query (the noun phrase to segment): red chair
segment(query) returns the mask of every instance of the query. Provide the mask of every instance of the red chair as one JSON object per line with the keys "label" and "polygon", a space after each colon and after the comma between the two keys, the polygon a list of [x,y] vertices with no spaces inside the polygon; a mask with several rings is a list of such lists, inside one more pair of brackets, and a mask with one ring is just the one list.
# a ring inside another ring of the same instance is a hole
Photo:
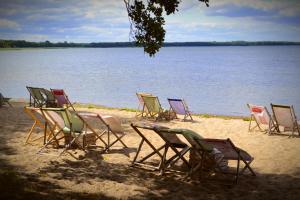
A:
{"label": "red chair", "polygon": [[[259,128],[259,130],[267,132],[270,134],[273,132],[276,132],[276,128],[275,123],[271,116],[266,107],[262,106],[255,105],[251,104],[247,104],[248,107],[250,111],[251,115],[249,126],[249,131],[251,131],[257,127]],[[253,119],[256,123],[256,125],[252,127],[251,128],[251,123]],[[268,127],[268,128],[264,130],[262,129],[262,125],[264,125]]]}
{"label": "red chair", "polygon": [[67,108],[70,107],[75,111],[75,110],[72,104],[68,98],[68,97],[64,91],[63,89],[51,89],[51,91],[55,98],[57,102],[58,107],[62,107],[66,106]]}

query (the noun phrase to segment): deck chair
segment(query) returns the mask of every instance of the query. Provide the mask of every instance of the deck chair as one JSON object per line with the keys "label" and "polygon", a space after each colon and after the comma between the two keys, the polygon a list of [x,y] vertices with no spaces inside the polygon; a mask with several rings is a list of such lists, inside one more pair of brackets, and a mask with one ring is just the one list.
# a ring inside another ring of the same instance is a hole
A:
{"label": "deck chair", "polygon": [[42,107],[46,105],[46,101],[41,92],[42,88],[39,88],[26,86],[27,90],[29,91],[30,97],[30,102],[29,106],[38,107]]}
{"label": "deck chair", "polygon": [[11,108],[12,106],[9,101],[11,98],[8,98],[4,97],[0,92],[0,106],[1,108],[4,104],[8,104]]}
{"label": "deck chair", "polygon": [[[262,131],[269,133],[267,134],[270,134],[274,132],[276,128],[275,123],[272,118],[270,114],[265,106],[260,106],[252,104],[247,104],[251,114],[250,119],[248,130],[249,131],[253,131],[257,126],[261,132]],[[253,119],[255,121],[256,125],[252,127],[251,127]],[[263,131],[262,126],[267,126],[268,128],[264,130]]]}
{"label": "deck chair", "polygon": [[161,120],[164,119],[169,120],[170,116],[168,111],[166,111],[162,108],[158,98],[157,96],[147,96],[141,95],[142,98],[144,102],[145,108],[147,108],[149,118],[153,118],[157,120]]}
{"label": "deck chair", "polygon": [[168,101],[170,105],[170,109],[169,113],[174,112],[176,116],[177,119],[178,117],[177,118],[178,113],[180,115],[184,115],[184,122],[189,116],[192,121],[193,121],[193,119],[191,113],[188,108],[187,104],[186,103],[183,99],[172,99],[168,98]]}
{"label": "deck chair", "polygon": [[[39,153],[51,143],[58,140],[57,136],[60,132],[64,134],[65,142],[65,147],[60,154],[61,155],[72,147],[75,146],[86,152],[87,146],[83,143],[78,142],[80,137],[85,137],[86,134],[95,134],[96,140],[100,140],[104,142],[100,136],[99,130],[98,132],[85,121],[79,114],[75,112],[71,112],[66,108],[41,108],[41,110],[47,120],[47,124],[52,124],[51,128],[52,136],[42,148],[37,152]],[[53,131],[56,127],[58,131]]]}
{"label": "deck chair", "polygon": [[[185,138],[190,144],[198,159],[198,162],[192,165],[191,169],[187,177],[190,177],[198,171],[200,175],[200,180],[203,176],[202,175],[204,171],[208,171],[210,175],[211,174],[216,173],[231,174],[235,176],[234,182],[237,183],[240,175],[244,173],[245,170],[249,170],[252,175],[257,176],[253,170],[250,165],[254,159],[252,156],[245,151],[235,146],[230,139],[212,139],[202,138],[196,135],[193,131],[189,131],[183,130],[182,134]],[[229,172],[228,168],[224,165],[224,161],[230,161],[228,160],[236,161],[236,168],[235,172]],[[240,171],[241,163],[244,163],[244,167]]]}
{"label": "deck chair", "polygon": [[[135,156],[132,162],[132,166],[140,165],[145,166],[159,170],[161,175],[165,172],[166,169],[174,164],[179,160],[182,160],[189,168],[189,162],[183,157],[190,149],[188,145],[183,142],[178,138],[176,134],[168,132],[169,127],[165,127],[151,124],[143,124],[139,123],[133,124],[132,122],[131,126],[140,137],[142,138]],[[157,147],[148,140],[144,132],[146,130],[150,130],[157,134],[164,142],[164,144],[158,147]],[[144,144],[144,142],[149,145],[152,151],[142,158],[138,160],[138,158]],[[145,164],[145,161],[156,155],[159,157],[160,161],[159,165],[156,166]],[[171,148],[174,155],[167,159],[167,154]],[[160,151],[163,150],[163,153]]]}
{"label": "deck chair", "polygon": [[139,105],[136,113],[136,117],[140,116],[143,117],[144,117],[144,113],[147,117],[148,114],[148,111],[146,107],[145,106],[144,101],[142,97],[143,96],[152,96],[152,94],[150,93],[138,93],[137,91],[136,95],[139,101]]}
{"label": "deck chair", "polygon": [[291,131],[293,137],[295,132],[298,132],[298,135],[300,135],[300,130],[299,125],[300,127],[300,122],[297,121],[297,118],[295,114],[293,106],[271,104],[272,109],[274,118],[276,125],[276,129],[279,134],[280,132],[280,126],[284,127],[284,131]]}
{"label": "deck chair", "polygon": [[[40,112],[43,116],[45,121],[44,136],[44,145],[39,150],[37,153],[41,153],[43,149],[44,149],[50,144],[56,143],[54,144],[58,147],[60,146],[59,141],[64,138],[65,138],[64,131],[63,133],[65,125],[63,120],[61,116],[56,112],[51,109],[47,109],[40,108]],[[46,139],[46,132],[49,131],[50,133]]]}
{"label": "deck chair", "polygon": [[42,88],[32,87],[26,86],[26,87],[30,94],[30,106],[37,107],[56,107],[56,104],[55,99],[51,92],[49,90]]}
{"label": "deck chair", "polygon": [[50,89],[55,98],[57,102],[58,107],[65,107],[63,106],[71,107],[75,112],[75,110],[67,95],[66,94],[63,89]]}
{"label": "deck chair", "polygon": [[[122,139],[125,135],[125,133],[120,121],[115,117],[108,115],[100,115],[96,113],[79,113],[78,115],[82,117],[83,118],[92,118],[97,120],[105,126],[105,130],[101,132],[102,133],[98,136],[102,139],[102,141],[105,145],[103,152],[105,152],[109,151],[112,146],[118,142],[119,142],[126,148],[128,148],[124,142],[123,143]],[[105,135],[107,136],[107,140],[103,139]],[[115,138],[113,139],[112,140],[112,135]]]}

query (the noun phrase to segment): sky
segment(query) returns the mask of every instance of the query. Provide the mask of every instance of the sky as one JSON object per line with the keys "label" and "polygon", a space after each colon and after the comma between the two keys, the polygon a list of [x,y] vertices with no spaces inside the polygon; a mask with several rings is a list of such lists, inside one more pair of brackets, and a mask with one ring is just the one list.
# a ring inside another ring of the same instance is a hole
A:
{"label": "sky", "polygon": [[[166,32],[165,42],[216,41],[235,41],[239,40],[252,41],[300,41],[300,0],[210,0],[210,7],[206,7],[204,3],[201,3],[197,0],[182,0],[179,7],[179,11],[173,15],[166,16],[166,22],[165,26]],[[0,0],[0,39],[14,39],[31,41],[72,42],[128,42],[130,27],[126,9],[123,0],[29,0]]]}

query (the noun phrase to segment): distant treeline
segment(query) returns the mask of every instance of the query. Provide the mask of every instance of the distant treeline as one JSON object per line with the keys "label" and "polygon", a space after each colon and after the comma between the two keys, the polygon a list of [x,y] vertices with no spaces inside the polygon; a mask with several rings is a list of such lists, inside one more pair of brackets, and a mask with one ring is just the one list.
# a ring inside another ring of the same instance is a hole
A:
{"label": "distant treeline", "polygon": [[[120,47],[134,47],[136,46],[134,42],[115,42],[83,43],[62,42],[54,43],[49,42],[51,41],[39,42],[31,42],[23,40],[0,40],[0,48],[34,48],[57,47],[74,47],[97,48]],[[300,42],[273,41],[259,41],[255,42],[239,41],[232,41],[228,42],[172,42],[164,43],[164,47],[173,47],[196,46],[253,46],[274,45],[300,45]]]}

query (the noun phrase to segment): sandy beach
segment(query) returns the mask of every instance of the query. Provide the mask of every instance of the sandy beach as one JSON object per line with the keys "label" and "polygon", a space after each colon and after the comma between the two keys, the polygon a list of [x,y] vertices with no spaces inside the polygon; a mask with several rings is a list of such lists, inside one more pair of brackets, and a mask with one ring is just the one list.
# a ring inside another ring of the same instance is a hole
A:
{"label": "sandy beach", "polygon": [[[258,176],[254,177],[249,175],[241,176],[237,185],[226,185],[216,182],[208,182],[188,181],[183,179],[184,174],[173,172],[168,172],[164,176],[160,176],[157,171],[151,171],[130,166],[141,139],[130,126],[130,122],[141,121],[135,117],[135,113],[116,109],[98,109],[78,108],[77,111],[86,111],[117,116],[122,122],[126,135],[123,140],[129,148],[124,148],[118,143],[107,153],[101,154],[98,148],[92,149],[86,153],[80,150],[72,151],[76,158],[68,154],[58,156],[61,149],[48,148],[41,154],[36,153],[42,145],[42,139],[30,144],[24,145],[24,141],[33,121],[24,111],[24,103],[13,103],[13,108],[5,106],[0,109],[0,192],[3,199],[138,199],[300,199],[300,137],[291,138],[285,135],[274,135],[270,136],[259,131],[248,132],[249,122],[241,119],[232,119],[194,117],[195,122],[185,122],[178,120],[156,122],[158,124],[172,128],[184,128],[192,130],[207,138],[219,138],[223,139],[230,138],[236,145],[245,150],[255,158],[251,166]],[[149,134],[149,138],[156,145],[163,143],[158,136]],[[35,137],[44,133],[41,129],[35,129],[34,133]],[[141,153],[145,154],[150,150],[146,148]]]}

